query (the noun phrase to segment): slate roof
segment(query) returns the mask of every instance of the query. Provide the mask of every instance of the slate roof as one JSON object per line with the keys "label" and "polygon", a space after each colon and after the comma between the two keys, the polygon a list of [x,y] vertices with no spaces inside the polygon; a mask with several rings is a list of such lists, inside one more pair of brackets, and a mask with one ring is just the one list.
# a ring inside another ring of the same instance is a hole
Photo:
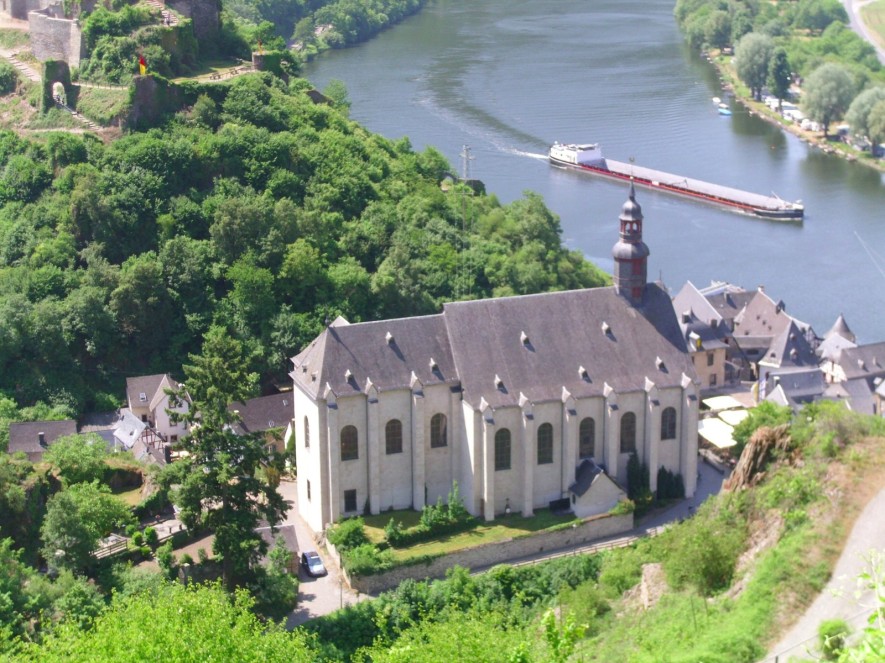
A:
{"label": "slate roof", "polygon": [[229,406],[229,409],[238,411],[240,419],[234,426],[234,430],[239,434],[261,432],[276,428],[287,426],[294,414],[293,401],[293,395],[290,391],[277,394],[254,398],[244,402],[235,402]]}
{"label": "slate roof", "polygon": [[732,335],[725,324],[718,324],[715,328],[703,320],[699,319],[693,310],[680,312],[677,308],[675,312],[685,341],[690,352],[695,352],[701,350],[710,350],[729,347],[727,339]]}
{"label": "slate roof", "polygon": [[[128,403],[130,407],[149,407],[155,395],[161,384],[169,376],[166,374],[157,374],[153,375],[133,377],[127,378],[127,387],[126,391]],[[141,400],[140,395],[145,394],[146,400]]]}
{"label": "slate roof", "polygon": [[764,358],[760,360],[760,364],[780,366],[818,366],[818,359],[805,334],[799,327],[794,320],[790,319],[789,323],[783,331],[772,340]]}
{"label": "slate roof", "polygon": [[707,300],[711,307],[732,327],[734,320],[755,296],[757,291],[749,291],[729,283],[715,282],[699,291]]}
{"label": "slate roof", "polygon": [[835,361],[844,371],[846,379],[862,378],[871,379],[877,377],[885,376],[885,341],[873,344],[862,345],[851,348],[845,348],[840,351]]}
{"label": "slate roof", "polygon": [[[312,398],[322,397],[327,383],[337,397],[351,395],[364,390],[369,379],[379,391],[410,388],[413,374],[425,385],[442,383],[456,385],[458,380],[448,340],[445,323],[442,314],[353,324],[334,324],[325,329],[309,346],[293,359],[294,369],[290,376]],[[431,367],[431,358],[435,363],[435,369]]]}
{"label": "slate roof", "polygon": [[717,320],[717,326],[723,320],[723,316],[701,292],[694,285],[691,281],[687,281],[685,284],[673,299],[673,305],[681,325],[683,321],[681,316],[688,311],[698,319],[709,325],[713,320]]}
{"label": "slate roof", "polygon": [[825,339],[820,343],[815,352],[819,355],[822,360],[836,361],[841,351],[846,348],[852,348],[857,347],[856,343],[838,334],[833,334],[825,337]]}
{"label": "slate roof", "polygon": [[837,335],[853,343],[856,343],[856,337],[847,324],[842,314],[840,314],[833,326],[825,335],[824,338],[828,339],[833,336]]}
{"label": "slate roof", "polygon": [[[9,436],[8,453],[24,452],[33,463],[42,459],[42,455],[53,442],[60,437],[76,434],[77,430],[76,420],[61,420],[59,421],[44,421],[11,423],[9,427]],[[39,433],[43,433],[44,445],[40,444]]]}
{"label": "slate roof", "polygon": [[584,459],[576,469],[576,481],[569,486],[569,491],[579,497],[585,494],[599,474],[604,472],[592,459]]}
{"label": "slate roof", "polygon": [[[465,399],[477,408],[483,397],[491,408],[518,405],[521,392],[532,402],[561,400],[563,387],[576,397],[602,394],[606,382],[618,392],[644,390],[647,377],[660,387],[680,385],[683,373],[695,376],[668,294],[657,285],[648,284],[640,307],[634,307],[610,287],[446,304],[444,314]],[[501,379],[504,388],[496,388],[496,375]],[[581,374],[580,367],[586,369],[586,379]]]}
{"label": "slate roof", "polygon": [[767,380],[768,387],[771,392],[776,390],[775,384],[779,386],[790,400],[795,403],[805,403],[818,398],[824,394],[827,385],[822,371],[816,367],[790,367],[770,374]]}
{"label": "slate roof", "polygon": [[380,391],[410,387],[413,375],[425,385],[446,384],[463,390],[463,398],[478,409],[482,398],[493,408],[518,404],[522,393],[533,403],[562,399],[563,387],[576,397],[602,394],[606,382],[619,392],[643,390],[647,378],[660,387],[681,386],[683,374],[695,376],[670,299],[660,286],[648,284],[641,306],[635,307],[609,287],[445,304],[443,314],[330,327],[294,359],[293,380],[313,398],[322,397],[326,383],[338,397],[363,392],[369,380]]}
{"label": "slate roof", "polygon": [[147,423],[142,421],[141,418],[133,414],[129,409],[123,408],[120,412],[120,416],[114,430],[114,436],[127,450],[131,449],[147,427]]}
{"label": "slate roof", "polygon": [[848,403],[851,410],[863,414],[876,414],[874,393],[868,380],[861,378],[843,381],[840,385],[845,389],[848,394]]}

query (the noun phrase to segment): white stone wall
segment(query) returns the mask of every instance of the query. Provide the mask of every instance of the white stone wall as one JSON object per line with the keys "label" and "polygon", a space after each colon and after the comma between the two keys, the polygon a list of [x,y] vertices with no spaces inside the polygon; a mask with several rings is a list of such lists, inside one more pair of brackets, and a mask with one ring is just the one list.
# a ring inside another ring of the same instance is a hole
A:
{"label": "white stone wall", "polygon": [[[563,497],[563,490],[561,485],[562,467],[562,402],[548,402],[534,405],[533,411],[534,417],[534,433],[531,452],[532,466],[534,471],[532,499],[534,508],[544,508],[548,506],[549,502]],[[542,425],[547,423],[551,424],[553,429],[553,462],[549,464],[537,465],[538,431]]]}
{"label": "white stone wall", "polygon": [[[338,491],[330,496],[334,519],[338,521],[338,514],[348,516],[362,513],[368,494],[368,447],[367,402],[366,396],[361,393],[356,395],[337,399],[338,419],[337,440],[333,440],[336,453],[331,456],[333,469],[337,463]],[[341,461],[340,444],[340,433],[348,425],[354,426],[358,432],[358,458],[354,460]],[[345,490],[357,490],[356,511],[345,512],[344,495]]]}
{"label": "white stone wall", "polygon": [[[328,447],[325,430],[320,421],[320,408],[326,408],[325,402],[316,403],[296,387],[293,392],[294,426],[296,441],[296,466],[299,479],[297,483],[299,513],[313,530],[317,532],[322,531],[329,520],[329,515],[324,516],[322,505],[325,492],[328,488],[323,478],[322,447]],[[304,423],[306,417],[310,433],[309,447],[305,447],[305,432]],[[310,482],[310,498],[308,498],[308,482]]]}
{"label": "white stone wall", "polygon": [[[425,441],[424,456],[425,463],[424,467],[427,502],[434,505],[440,497],[446,501],[452,485],[452,481],[458,478],[452,472],[454,437],[457,428],[454,424],[454,413],[451,407],[450,388],[445,385],[436,385],[424,389],[425,402],[424,407],[424,437]],[[447,427],[446,436],[447,443],[445,447],[431,448],[431,418],[438,413],[445,414]]]}
{"label": "white stone wall", "polygon": [[[390,392],[383,392],[378,403],[379,415],[378,419],[379,427],[378,441],[380,446],[378,456],[380,460],[380,510],[408,508],[412,506],[412,441],[410,433],[412,423],[411,418],[411,390],[401,390]],[[387,455],[386,450],[386,427],[388,422],[396,418],[401,422],[403,434],[402,453]]]}

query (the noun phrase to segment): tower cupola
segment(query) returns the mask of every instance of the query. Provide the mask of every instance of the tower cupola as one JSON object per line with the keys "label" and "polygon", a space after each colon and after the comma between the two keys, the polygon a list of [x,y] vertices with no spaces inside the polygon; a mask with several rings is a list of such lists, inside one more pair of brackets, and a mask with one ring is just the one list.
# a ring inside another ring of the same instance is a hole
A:
{"label": "tower cupola", "polygon": [[641,208],[635,199],[635,187],[631,180],[628,199],[623,206],[620,217],[620,233],[619,240],[613,247],[614,268],[613,279],[617,293],[627,298],[634,304],[641,304],[647,280],[647,261],[650,251],[642,239],[642,224],[643,218]]}

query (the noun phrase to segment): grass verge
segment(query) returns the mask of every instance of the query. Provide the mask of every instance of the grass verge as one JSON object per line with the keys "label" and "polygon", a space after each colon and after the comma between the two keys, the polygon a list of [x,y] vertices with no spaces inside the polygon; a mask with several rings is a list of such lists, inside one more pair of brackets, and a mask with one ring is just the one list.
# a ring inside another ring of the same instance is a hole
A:
{"label": "grass verge", "polygon": [[128,89],[117,90],[81,87],[77,101],[77,110],[86,117],[103,126],[111,125],[116,120],[127,112],[129,108],[129,93]]}
{"label": "grass verge", "polygon": [[880,47],[885,47],[885,0],[879,0],[862,7],[860,11],[861,17],[864,23],[867,27],[875,36]]}

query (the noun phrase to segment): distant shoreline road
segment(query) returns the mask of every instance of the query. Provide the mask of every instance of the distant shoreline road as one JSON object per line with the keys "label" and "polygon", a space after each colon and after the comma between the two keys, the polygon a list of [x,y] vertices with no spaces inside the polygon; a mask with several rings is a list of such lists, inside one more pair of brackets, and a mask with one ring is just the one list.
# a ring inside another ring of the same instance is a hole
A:
{"label": "distant shoreline road", "polygon": [[875,1],[876,0],[843,0],[843,4],[848,14],[850,27],[858,34],[872,45],[875,49],[881,63],[885,64],[885,47],[879,43],[874,34],[867,28],[860,15],[860,10],[862,7]]}

